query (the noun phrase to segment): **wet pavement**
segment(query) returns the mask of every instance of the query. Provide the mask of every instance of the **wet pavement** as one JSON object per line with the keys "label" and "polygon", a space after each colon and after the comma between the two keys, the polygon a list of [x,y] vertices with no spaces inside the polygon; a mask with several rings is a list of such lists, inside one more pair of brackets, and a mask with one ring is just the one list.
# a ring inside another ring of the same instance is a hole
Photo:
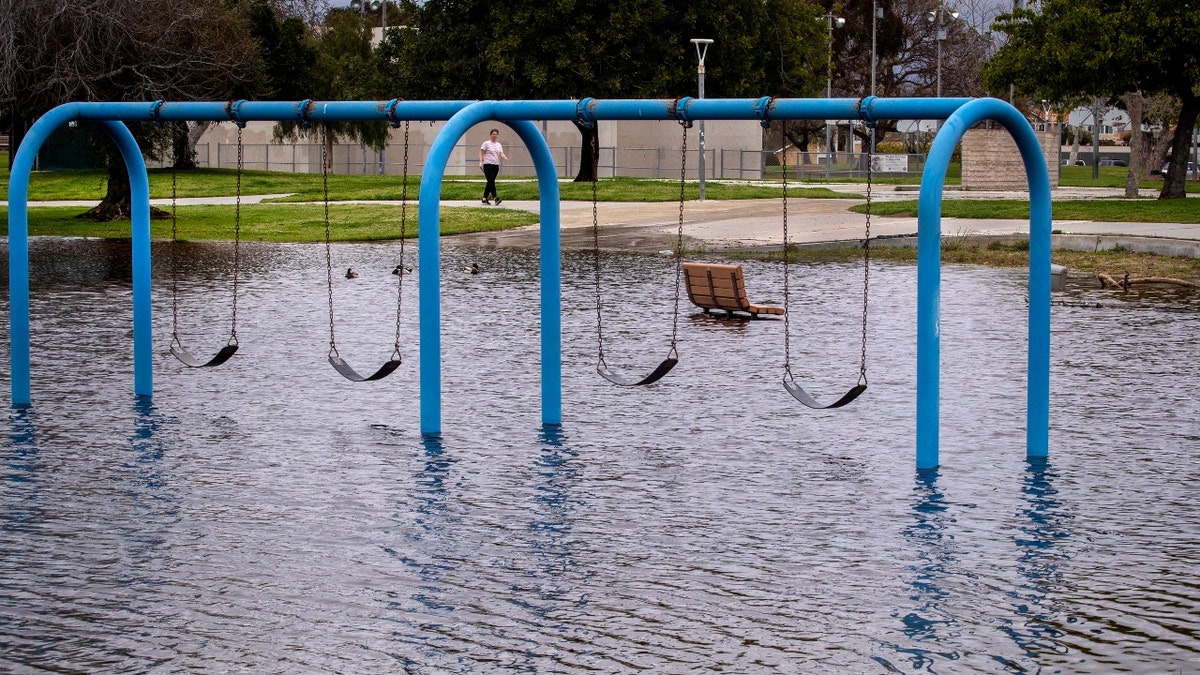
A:
{"label": "wet pavement", "polygon": [[[780,199],[685,201],[683,213],[683,236],[686,247],[712,252],[777,249],[783,247],[783,207]],[[1192,198],[1197,205],[1195,223],[1157,223],[1054,220],[1054,248],[1101,250],[1120,246],[1129,250],[1200,258],[1200,199]],[[679,202],[599,202],[594,216],[598,226],[598,242],[600,249],[651,252],[671,248],[679,233]],[[803,246],[862,240],[865,234],[866,217],[849,209],[863,203],[864,184],[854,183],[819,185],[848,196],[844,199],[793,198],[788,201],[788,240]],[[1029,225],[1027,220],[942,218],[942,237],[1028,237]],[[560,206],[562,248],[569,251],[593,247],[593,211],[591,202],[563,201]],[[504,231],[458,235],[446,238],[447,243],[492,247],[537,247],[539,236],[538,224]],[[872,217],[870,236],[901,245],[914,241],[918,228],[916,213]],[[1123,188],[1056,187],[1051,197],[1056,201],[1124,197]],[[942,193],[946,199],[1029,199],[1026,191],[966,191],[951,187]],[[918,186],[878,186],[872,195],[876,201],[917,200]],[[498,207],[539,213],[540,204],[536,201],[506,200]],[[179,199],[179,205],[232,203],[233,197]],[[38,206],[92,206],[94,201],[33,203]],[[242,203],[255,203],[286,195],[243,195]],[[442,202],[446,206],[483,207],[473,200]],[[1141,196],[1151,198],[1158,192],[1144,189]],[[152,205],[169,205],[169,200],[152,200]]]}

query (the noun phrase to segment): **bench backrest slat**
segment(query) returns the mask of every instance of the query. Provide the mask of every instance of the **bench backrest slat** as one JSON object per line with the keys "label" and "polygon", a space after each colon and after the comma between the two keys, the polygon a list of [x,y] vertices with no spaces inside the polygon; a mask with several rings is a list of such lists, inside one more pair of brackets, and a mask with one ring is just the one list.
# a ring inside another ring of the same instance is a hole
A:
{"label": "bench backrest slat", "polygon": [[732,311],[750,311],[750,305],[745,286],[741,265],[694,263],[683,263],[685,283],[690,300],[699,307]]}

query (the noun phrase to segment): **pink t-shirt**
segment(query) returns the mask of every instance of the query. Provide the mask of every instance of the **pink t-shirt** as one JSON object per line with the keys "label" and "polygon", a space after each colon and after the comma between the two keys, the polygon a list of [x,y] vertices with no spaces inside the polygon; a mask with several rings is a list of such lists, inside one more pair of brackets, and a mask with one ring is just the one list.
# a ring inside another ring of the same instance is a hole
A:
{"label": "pink t-shirt", "polygon": [[494,142],[489,139],[483,142],[481,146],[483,153],[483,163],[500,165],[500,156],[503,152],[502,145],[498,142]]}

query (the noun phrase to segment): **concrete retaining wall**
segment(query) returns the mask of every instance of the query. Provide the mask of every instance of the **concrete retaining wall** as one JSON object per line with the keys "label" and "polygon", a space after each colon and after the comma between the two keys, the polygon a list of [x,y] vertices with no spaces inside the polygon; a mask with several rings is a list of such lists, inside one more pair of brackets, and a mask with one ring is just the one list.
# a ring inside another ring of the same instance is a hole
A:
{"label": "concrete retaining wall", "polygon": [[[635,176],[679,179],[682,126],[672,121],[601,121],[600,126],[600,176]],[[755,120],[709,120],[705,122],[706,174],[710,179],[733,170],[738,178],[755,179],[762,177],[762,126]],[[243,131],[243,151],[245,168],[320,173],[320,148],[315,134],[297,143],[274,144],[272,137],[273,122],[250,122]],[[530,155],[510,129],[494,121],[473,126],[452,152],[445,171],[449,175],[478,175],[478,149],[492,127],[501,129],[500,138],[509,160],[501,174],[509,176],[532,176],[534,172]],[[333,173],[400,174],[403,169],[403,127],[390,131],[391,139],[383,154],[354,144],[336,144],[333,150]],[[542,129],[561,177],[575,177],[583,151],[580,135],[572,123],[559,121],[535,122]],[[202,166],[236,167],[236,127],[231,123],[211,125],[197,145],[198,163]],[[410,174],[420,173],[431,145],[445,122],[411,122],[409,133]],[[698,177],[699,123],[688,130],[687,175],[692,181]]]}

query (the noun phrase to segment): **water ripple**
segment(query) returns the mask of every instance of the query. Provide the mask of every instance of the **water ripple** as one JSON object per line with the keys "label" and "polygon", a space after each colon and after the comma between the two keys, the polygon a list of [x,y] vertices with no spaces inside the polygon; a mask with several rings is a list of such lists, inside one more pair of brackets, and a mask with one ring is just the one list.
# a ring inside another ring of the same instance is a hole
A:
{"label": "water ripple", "polygon": [[[329,327],[323,246],[247,245],[238,314],[241,350],[219,370],[186,370],[166,352],[171,326],[170,244],[154,246],[154,403],[131,397],[128,245],[36,238],[31,244],[34,407],[10,410],[0,464],[0,671],[497,672],[1189,672],[1200,669],[1200,584],[1195,580],[1200,514],[1194,494],[1200,409],[1185,383],[1199,381],[1196,294],[1145,292],[1101,299],[1095,289],[1067,289],[1077,304],[1053,308],[1051,461],[1024,459],[1025,285],[1021,271],[947,266],[942,292],[942,468],[914,472],[915,267],[876,263],[872,270],[867,393],[840,412],[800,410],[781,385],[785,324],[721,320],[681,308],[678,367],[660,385],[619,389],[598,378],[592,257],[572,254],[563,259],[563,426],[540,425],[537,253],[444,247],[443,435],[418,434],[416,275],[405,281],[400,319],[404,365],[388,379],[370,386],[343,381],[327,364]],[[791,342],[794,369],[817,396],[834,396],[858,378],[862,270],[854,265],[796,265]],[[657,256],[605,256],[603,322],[608,363],[633,372],[662,360],[671,338],[672,262]],[[361,272],[358,280],[335,279],[337,346],[359,368],[387,357],[397,330],[394,246],[338,245],[335,258]],[[229,247],[219,244],[179,245],[180,330],[198,352],[224,344],[231,308]],[[745,263],[757,300],[783,297],[780,266]],[[471,261],[482,265],[480,276],[456,272]]]}

